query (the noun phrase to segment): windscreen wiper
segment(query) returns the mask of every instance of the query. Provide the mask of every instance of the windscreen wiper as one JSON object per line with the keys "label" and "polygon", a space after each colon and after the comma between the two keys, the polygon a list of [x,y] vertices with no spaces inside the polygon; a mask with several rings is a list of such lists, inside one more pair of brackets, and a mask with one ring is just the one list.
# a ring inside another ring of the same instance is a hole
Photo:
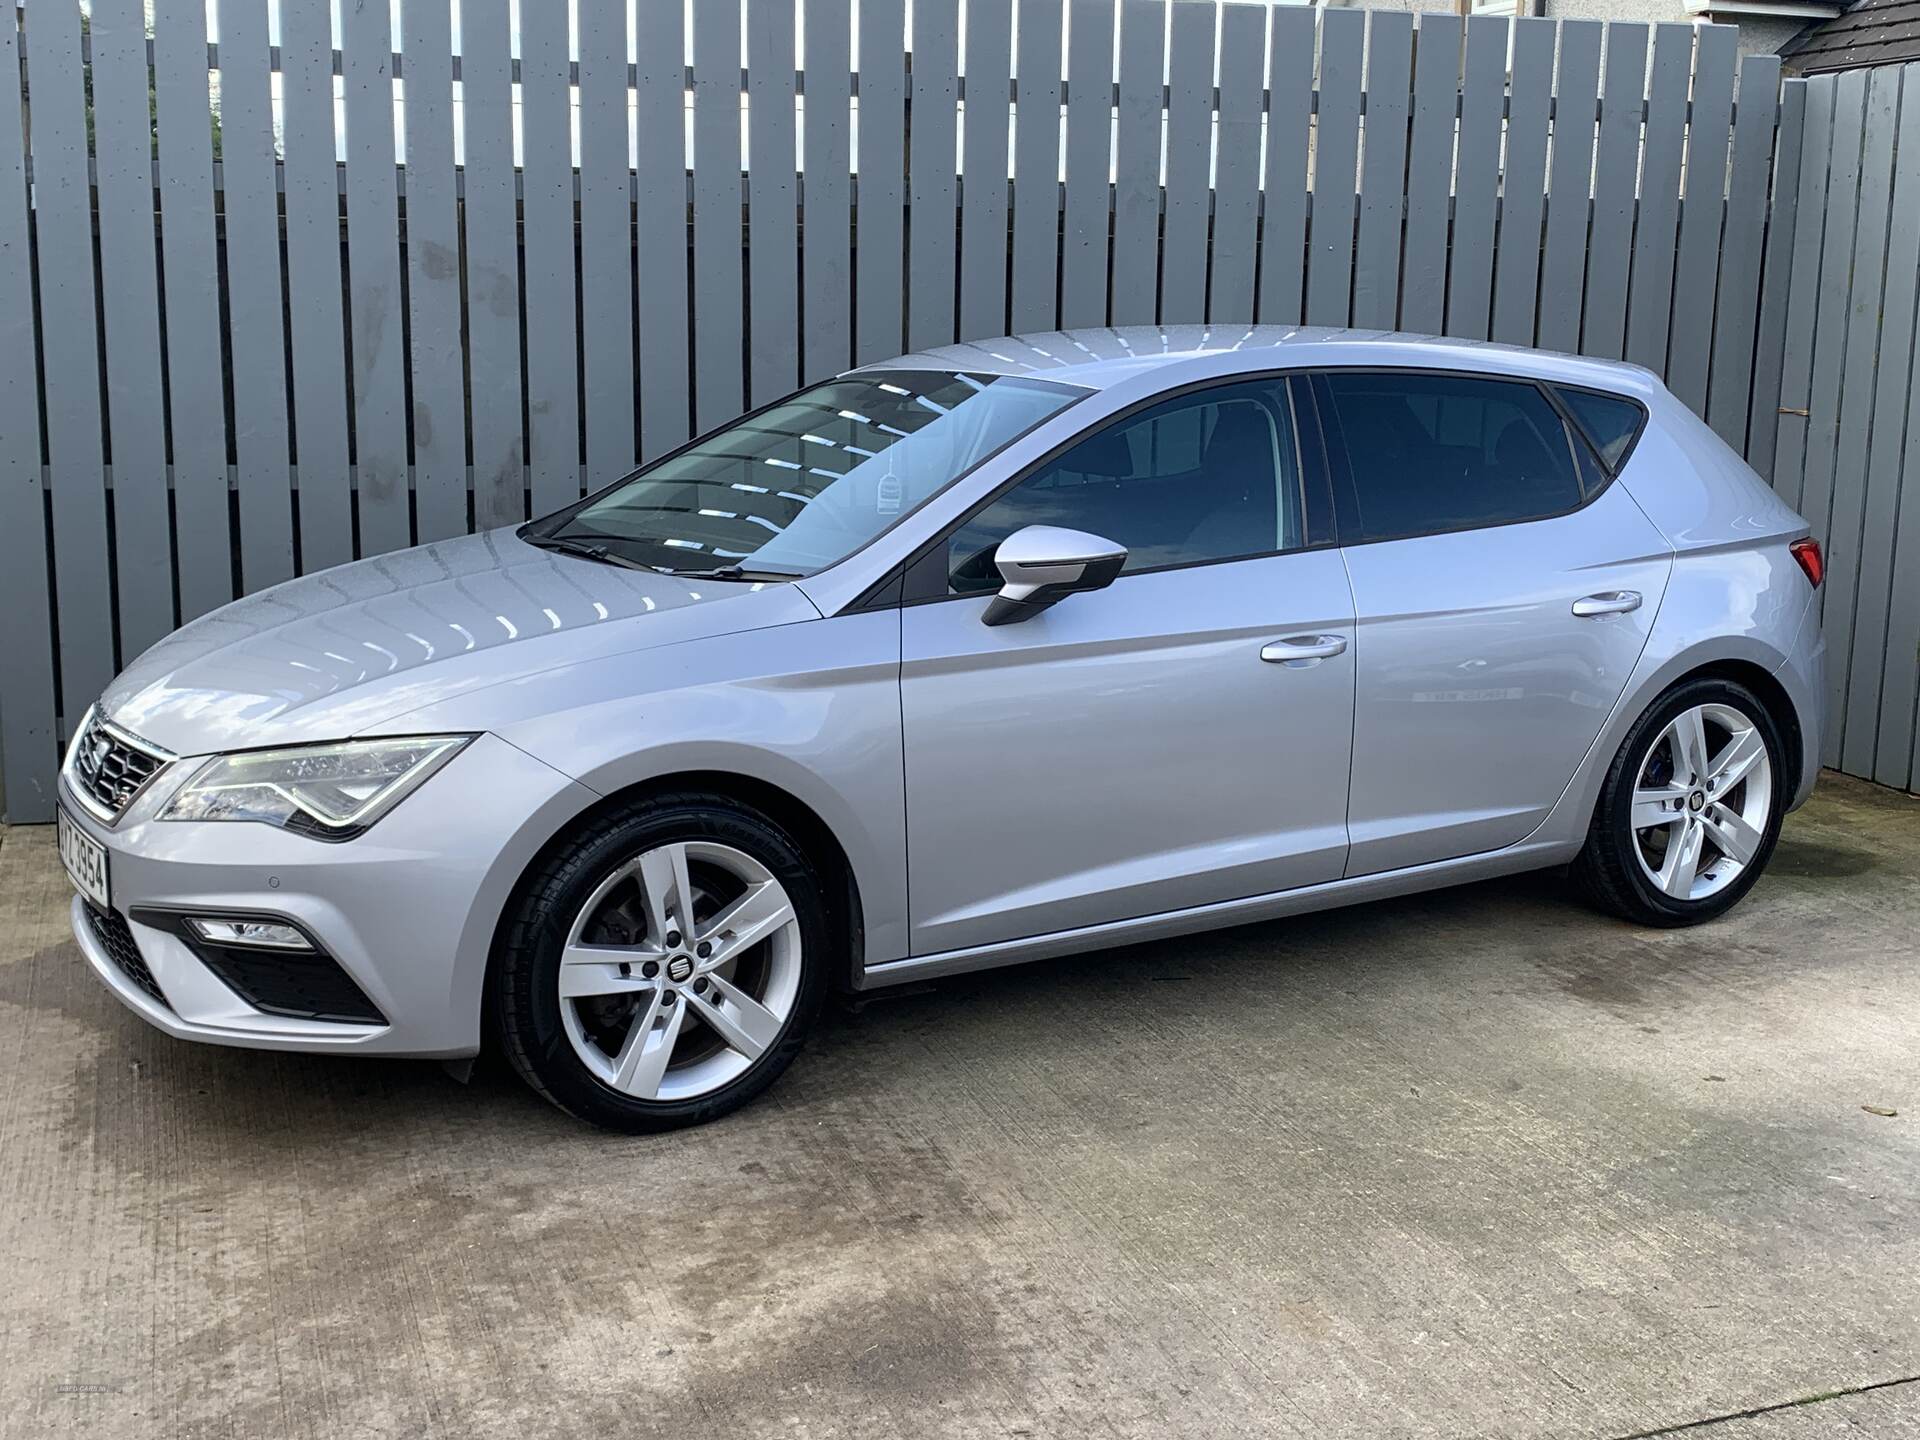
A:
{"label": "windscreen wiper", "polygon": [[528,543],[538,547],[628,569],[643,570],[655,573],[673,573],[662,568],[629,559],[614,553],[605,546],[581,540],[562,537],[525,537]]}
{"label": "windscreen wiper", "polygon": [[801,572],[754,569],[737,565],[732,565],[704,570],[680,570],[669,572],[683,578],[708,579],[727,581],[780,581],[789,582],[800,578]]}

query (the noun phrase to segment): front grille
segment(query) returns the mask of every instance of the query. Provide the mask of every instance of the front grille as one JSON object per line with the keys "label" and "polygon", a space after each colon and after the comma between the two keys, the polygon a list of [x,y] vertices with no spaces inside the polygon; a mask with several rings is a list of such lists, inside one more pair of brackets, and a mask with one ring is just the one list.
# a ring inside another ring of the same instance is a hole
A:
{"label": "front grille", "polygon": [[314,1020],[379,1025],[387,1023],[385,1017],[340,966],[328,956],[315,952],[285,952],[236,947],[217,947],[201,941],[190,942],[202,963],[247,1003],[264,1012]]}
{"label": "front grille", "polygon": [[89,925],[95,937],[106,950],[114,963],[137,987],[162,1006],[172,1008],[141,955],[128,923],[117,912],[100,910],[89,904],[84,908]]}
{"label": "front grille", "polygon": [[130,802],[167,761],[166,756],[106,726],[95,713],[74,746],[69,772],[72,783],[108,820],[117,820]]}

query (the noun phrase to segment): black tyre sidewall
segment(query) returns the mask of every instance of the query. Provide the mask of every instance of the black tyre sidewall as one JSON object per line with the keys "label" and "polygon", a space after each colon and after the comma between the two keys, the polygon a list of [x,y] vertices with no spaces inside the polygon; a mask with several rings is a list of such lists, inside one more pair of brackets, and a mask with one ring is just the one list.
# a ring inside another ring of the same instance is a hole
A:
{"label": "black tyre sidewall", "polygon": [[[1772,714],[1752,691],[1730,680],[1704,678],[1681,683],[1664,694],[1639,720],[1625,740],[1608,777],[1587,849],[1601,853],[1581,858],[1599,862],[1609,889],[1627,894],[1602,895],[1603,902],[1644,923],[1673,926],[1712,920],[1732,908],[1758,881],[1773,853],[1791,797],[1781,735]],[[1640,864],[1631,823],[1632,798],[1646,751],[1675,716],[1688,709],[1710,703],[1726,704],[1749,718],[1762,736],[1773,777],[1773,800],[1760,848],[1734,881],[1715,894],[1699,900],[1679,901],[1657,889]]]}
{"label": "black tyre sidewall", "polygon": [[[628,1132],[656,1131],[703,1123],[732,1111],[766,1090],[798,1053],[821,1004],[833,941],[818,874],[789,835],[765,817],[722,796],[667,796],[599,820],[535,869],[511,908],[494,965],[494,997],[502,1046],[525,1080],[562,1109],[600,1126]],[[573,920],[606,873],[642,852],[670,842],[713,841],[740,849],[766,866],[788,892],[801,930],[801,976],[794,1006],[776,1041],[739,1077],[709,1094],[685,1101],[648,1101],[621,1094],[602,1083],[576,1054],[565,1032],[558,989],[558,962]]]}

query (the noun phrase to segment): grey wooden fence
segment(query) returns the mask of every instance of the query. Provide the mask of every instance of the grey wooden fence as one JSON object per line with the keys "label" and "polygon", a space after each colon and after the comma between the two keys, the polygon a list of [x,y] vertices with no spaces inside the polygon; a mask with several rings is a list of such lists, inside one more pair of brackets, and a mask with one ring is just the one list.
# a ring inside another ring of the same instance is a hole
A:
{"label": "grey wooden fence", "polygon": [[[289,575],[549,509],[700,429],[812,378],[908,348],[1010,330],[1162,321],[1350,323],[1542,345],[1646,363],[1765,471],[1801,431],[1776,432],[1782,379],[1861,387],[1850,329],[1825,366],[1784,341],[1811,324],[1789,268],[1845,284],[1833,199],[1863,177],[1800,163],[1807,89],[1766,56],[1738,61],[1732,29],[1318,10],[1172,0],[969,0],[918,0],[907,53],[905,0],[861,0],[819,0],[695,0],[689,36],[678,0],[580,0],[576,47],[564,5],[522,4],[516,44],[506,0],[459,0],[456,55],[450,0],[346,6],[336,35],[321,4],[280,5],[277,44],[262,0],[219,0],[214,45],[200,3],[163,4],[149,40],[141,0],[92,0],[88,31],[73,0],[28,0],[0,24],[0,70],[21,93],[0,109],[0,724],[9,818],[49,816],[58,742],[118,666],[181,621]],[[1845,80],[1816,90],[1817,140],[1887,95]],[[1835,556],[1862,579],[1848,617],[1879,604],[1857,557]],[[1914,643],[1883,615],[1867,647]],[[1809,257],[1796,212],[1826,236]],[[1910,757],[1873,772],[1904,784]]]}
{"label": "grey wooden fence", "polygon": [[1799,220],[1794,237],[1774,484],[1806,516],[1825,545],[1830,574],[1823,591],[1829,688],[1825,764],[1897,787],[1920,788],[1915,717],[1920,685],[1920,391],[1915,388],[1916,283],[1920,280],[1920,64],[1822,76],[1808,82],[1805,142],[1797,184]]}

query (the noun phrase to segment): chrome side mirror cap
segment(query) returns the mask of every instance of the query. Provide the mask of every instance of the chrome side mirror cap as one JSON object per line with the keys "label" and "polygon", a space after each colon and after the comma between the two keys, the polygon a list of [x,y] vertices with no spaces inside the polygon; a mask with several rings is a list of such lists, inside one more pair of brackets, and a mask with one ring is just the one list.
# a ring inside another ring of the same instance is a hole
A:
{"label": "chrome side mirror cap", "polygon": [[1106,588],[1118,576],[1129,554],[1123,545],[1086,532],[1036,524],[1015,532],[999,544],[994,559],[1004,582],[981,618],[986,625],[1002,625],[1029,619],[1069,595]]}

